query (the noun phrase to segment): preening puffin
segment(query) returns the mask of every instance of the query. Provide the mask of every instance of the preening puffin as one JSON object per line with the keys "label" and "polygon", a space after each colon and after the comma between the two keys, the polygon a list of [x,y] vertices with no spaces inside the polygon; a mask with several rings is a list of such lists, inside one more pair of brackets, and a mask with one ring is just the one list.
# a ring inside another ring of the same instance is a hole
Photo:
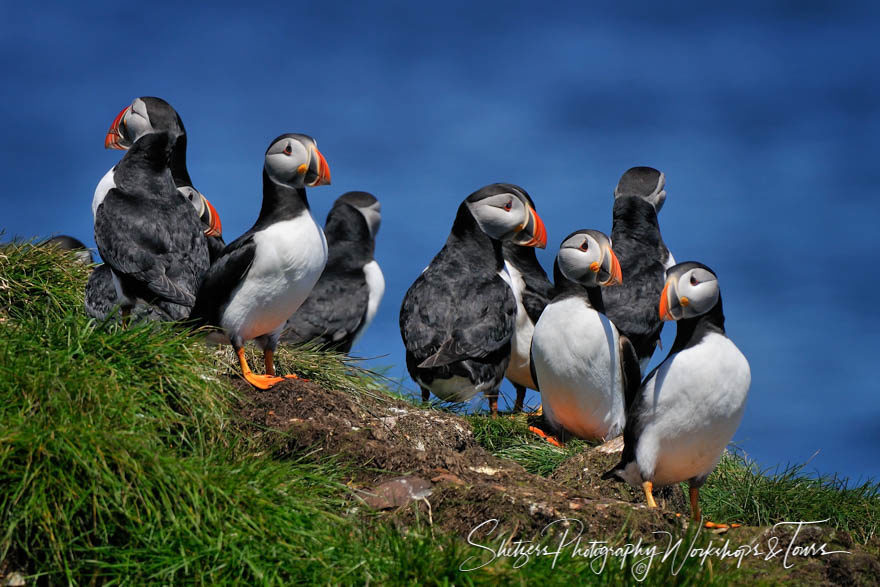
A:
{"label": "preening puffin", "polygon": [[[102,264],[95,267],[90,274],[85,289],[85,308],[88,315],[100,320],[105,319],[114,309],[118,309],[120,303],[115,285],[114,285],[110,268],[107,264]],[[212,213],[200,215],[199,219],[203,226],[209,250],[209,257],[214,258],[212,251],[216,250],[217,245],[224,246],[222,237],[218,231],[215,235],[214,230],[220,231],[220,220],[210,203],[205,198],[197,199],[188,199],[198,215],[200,209],[210,209]],[[144,315],[154,319],[164,319],[163,314],[152,311],[148,308],[144,308]],[[139,311],[135,309],[134,313],[137,318],[141,317]]]}
{"label": "preening puffin", "polygon": [[406,350],[406,363],[410,375],[421,387],[423,400],[427,400],[431,392],[445,401],[466,401],[481,392],[488,396],[492,413],[497,413],[497,394],[510,358],[511,342],[515,327],[516,301],[505,273],[501,242],[509,240],[519,245],[545,247],[546,230],[523,189],[515,185],[498,183],[481,188],[466,198],[460,206],[446,244],[407,291],[400,312],[400,330]]}
{"label": "preening puffin", "polygon": [[[220,328],[221,332],[210,335],[209,340],[231,343],[237,354],[245,379],[259,389],[268,389],[284,378],[275,376],[273,356],[286,321],[306,299],[323,271],[327,260],[327,244],[321,228],[315,223],[309,209],[305,187],[330,184],[330,170],[314,139],[303,134],[284,134],[273,140],[266,152],[263,173],[263,200],[259,216],[253,227],[227,246],[204,277],[192,315],[194,319]],[[244,352],[244,343],[253,338],[264,353],[266,375],[254,374],[247,363]]]}
{"label": "preening puffin", "polygon": [[614,191],[613,224],[611,239],[625,279],[621,286],[601,291],[606,314],[621,333],[627,336],[634,346],[639,359],[640,371],[644,372],[659,341],[663,324],[656,313],[656,301],[663,286],[666,269],[676,263],[662,240],[657,216],[666,199],[664,173],[650,167],[633,167],[624,173]]}
{"label": "preening puffin", "polygon": [[662,320],[677,320],[676,338],[668,356],[645,380],[638,392],[628,413],[624,437],[624,448],[621,462],[602,478],[618,478],[644,490],[648,506],[656,507],[652,493],[653,487],[689,481],[691,512],[694,519],[700,520],[699,489],[714,468],[741,421],[750,384],[750,368],[747,360],[725,333],[720,290],[716,274],[704,264],[686,261],[670,268],[659,301],[659,315]]}
{"label": "preening puffin", "polygon": [[622,281],[621,268],[607,235],[595,230],[579,230],[568,236],[561,244],[554,268],[555,295],[542,314],[534,330],[531,352],[536,381],[540,389],[545,418],[556,428],[585,439],[600,439],[613,437],[622,431],[626,420],[626,407],[638,389],[640,375],[635,351],[625,336],[621,335],[603,312],[601,286],[619,285]]}
{"label": "preening puffin", "polygon": [[526,388],[538,389],[531,373],[530,350],[534,327],[545,307],[552,297],[553,286],[537,259],[534,247],[520,246],[506,240],[502,246],[502,252],[510,282],[517,304],[515,333],[511,341],[511,358],[505,374],[517,391],[513,411],[518,412],[522,410]]}
{"label": "preening puffin", "polygon": [[[160,98],[152,97],[141,97],[136,99],[115,117],[105,138],[104,144],[107,149],[127,150],[140,138],[147,134],[158,132],[167,132],[178,135],[174,143],[169,161],[169,166],[174,184],[182,196],[190,202],[205,226],[205,235],[209,237],[208,243],[212,262],[225,246],[222,237],[222,227],[219,216],[211,203],[194,187],[186,166],[187,136],[181,118],[171,105]],[[107,192],[118,184],[116,177],[117,166],[113,166],[105,175],[98,184],[93,197],[92,210],[94,215]]]}
{"label": "preening puffin", "polygon": [[172,320],[181,320],[189,316],[200,280],[210,264],[207,243],[199,218],[193,213],[191,204],[181,197],[173,182],[169,165],[175,144],[180,135],[175,131],[147,133],[136,140],[116,167],[113,177],[115,184],[97,206],[95,217],[95,238],[101,257],[110,268],[124,317],[139,299],[151,304]]}
{"label": "preening puffin", "polygon": [[288,320],[281,341],[297,343],[312,341],[319,342],[323,348],[332,348],[347,353],[373,320],[384,292],[385,284],[382,272],[374,257],[375,238],[381,221],[381,206],[374,196],[366,192],[356,191],[344,194],[337,199],[327,217],[324,229],[328,250],[328,260],[324,270],[308,298]]}
{"label": "preening puffin", "polygon": [[[192,184],[186,165],[186,132],[178,113],[163,99],[152,97],[142,97],[136,99],[115,117],[105,137],[105,148],[127,150],[139,139],[148,133],[169,132],[178,136],[172,148],[168,165],[177,190],[192,206],[203,225],[210,257],[212,262],[225,246],[222,237],[222,224],[215,208]],[[110,267],[105,264],[95,268],[90,275],[85,292],[85,306],[87,314],[98,319],[105,319],[118,305],[125,305],[118,297],[117,289],[113,282]],[[93,215],[97,215],[97,210],[109,191],[115,187],[122,178],[117,179],[118,165],[114,165],[105,175],[96,188],[92,204]],[[168,319],[164,314],[145,307],[144,313],[155,319]]]}

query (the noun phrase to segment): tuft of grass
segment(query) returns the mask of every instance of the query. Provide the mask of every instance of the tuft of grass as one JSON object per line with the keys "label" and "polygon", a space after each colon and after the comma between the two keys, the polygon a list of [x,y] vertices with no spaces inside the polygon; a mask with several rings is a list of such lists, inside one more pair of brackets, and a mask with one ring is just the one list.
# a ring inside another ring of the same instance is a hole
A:
{"label": "tuft of grass", "polygon": [[[850,533],[856,541],[866,544],[877,535],[880,528],[880,483],[871,480],[855,485],[835,476],[810,476],[804,473],[806,465],[790,465],[780,469],[761,469],[741,452],[734,450],[726,452],[700,492],[703,514],[712,520],[728,520],[752,526],[768,526],[779,522],[828,520],[827,525]],[[477,441],[494,455],[516,461],[532,473],[548,476],[569,457],[593,445],[585,441],[569,440],[564,448],[553,447],[529,431],[526,415],[492,418],[482,415],[470,415],[469,419]],[[682,483],[682,490],[687,494],[687,485]]]}
{"label": "tuft of grass", "polygon": [[495,419],[484,415],[469,415],[468,418],[477,442],[496,456],[512,460],[520,464],[529,472],[543,476],[548,476],[567,459],[590,445],[586,441],[571,439],[566,442],[564,448],[553,446],[529,430],[528,414],[521,413],[515,415],[501,416]]}
{"label": "tuft of grass", "polygon": [[728,519],[755,526],[773,525],[779,522],[828,520],[827,525],[849,532],[855,540],[865,544],[879,533],[880,526],[880,483],[869,480],[855,486],[835,476],[810,476],[804,473],[806,464],[790,465],[780,468],[762,470],[738,450],[725,454],[700,494],[705,514],[715,519]]}

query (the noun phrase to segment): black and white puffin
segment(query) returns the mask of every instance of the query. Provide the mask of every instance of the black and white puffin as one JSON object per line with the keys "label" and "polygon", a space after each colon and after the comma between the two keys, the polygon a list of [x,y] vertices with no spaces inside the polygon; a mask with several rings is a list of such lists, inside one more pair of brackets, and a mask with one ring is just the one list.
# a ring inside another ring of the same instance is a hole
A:
{"label": "black and white puffin", "polygon": [[[174,184],[182,196],[190,202],[205,226],[205,235],[209,237],[208,244],[213,262],[225,246],[222,237],[222,227],[219,216],[213,205],[194,187],[186,166],[187,136],[180,116],[172,106],[160,98],[152,97],[141,97],[136,99],[115,117],[105,137],[104,146],[108,149],[128,150],[139,138],[147,134],[158,132],[168,132],[178,135],[171,152],[169,166]],[[108,191],[117,185],[115,177],[117,166],[113,166],[101,179],[94,193],[92,205],[93,217]]]}
{"label": "black and white puffin", "polygon": [[[210,257],[213,262],[225,246],[222,236],[222,224],[216,209],[192,184],[186,165],[186,132],[178,113],[163,99],[152,97],[142,97],[136,99],[115,117],[104,139],[105,148],[127,150],[139,139],[148,133],[169,132],[178,136],[172,148],[168,166],[177,190],[192,206],[203,225]],[[116,308],[122,305],[108,265],[100,265],[91,272],[85,291],[85,306],[87,314],[98,319],[105,319]],[[93,196],[92,209],[94,216],[109,191],[116,186],[118,165],[114,165],[100,181]],[[155,312],[148,308],[142,308],[144,315],[157,319],[168,319],[160,312]]]}
{"label": "black and white puffin", "polygon": [[188,201],[181,197],[173,181],[170,166],[172,153],[180,134],[175,130],[146,133],[133,143],[116,167],[113,178],[115,184],[97,206],[95,216],[95,240],[102,259],[110,267],[124,317],[140,299],[153,305],[172,321],[188,318],[202,276],[210,264],[208,248],[202,225]]}
{"label": "black and white puffin", "polygon": [[422,389],[422,397],[426,402],[431,392],[445,401],[465,402],[481,392],[488,396],[492,413],[497,413],[498,390],[510,359],[511,341],[515,329],[516,301],[505,273],[502,242],[508,240],[520,245],[545,247],[547,231],[522,188],[509,184],[492,184],[474,192],[460,205],[446,244],[407,291],[400,311],[400,330],[406,350],[406,362],[409,373]]}
{"label": "black and white puffin", "polygon": [[537,258],[534,247],[521,246],[506,240],[502,245],[502,252],[511,287],[517,303],[515,333],[511,341],[511,357],[505,375],[515,388],[516,396],[513,411],[518,413],[522,409],[527,388],[538,390],[531,372],[530,348],[534,327],[545,307],[552,297],[553,287]]}
{"label": "black and white puffin", "polygon": [[621,462],[602,478],[620,478],[635,487],[643,488],[649,507],[656,507],[652,492],[654,486],[662,486],[689,481],[692,518],[700,520],[699,489],[717,464],[725,448],[732,438],[742,418],[750,384],[750,368],[747,360],[725,333],[721,296],[716,274],[704,264],[686,261],[670,268],[659,301],[659,315],[662,320],[677,320],[676,338],[668,356],[643,382],[629,410],[624,435],[624,448]]}
{"label": "black and white puffin", "polygon": [[544,416],[554,428],[585,439],[601,439],[613,437],[623,431],[626,419],[626,407],[638,388],[640,373],[634,349],[603,312],[601,287],[618,285],[622,282],[621,268],[607,235],[595,230],[579,230],[568,236],[561,244],[554,267],[555,295],[542,314],[534,330],[531,352],[536,381],[540,389]]}
{"label": "black and white puffin", "polygon": [[60,235],[52,237],[41,243],[42,246],[53,247],[62,250],[75,252],[77,260],[88,265],[94,263],[94,259],[92,253],[84,243],[77,238],[66,235]]}
{"label": "black and white puffin", "polygon": [[[314,139],[303,134],[284,134],[273,140],[266,152],[263,173],[263,200],[259,216],[253,227],[227,246],[204,277],[192,315],[194,319],[220,328],[221,332],[210,335],[209,340],[231,343],[236,352],[244,378],[258,389],[268,389],[284,378],[275,376],[273,356],[286,321],[306,299],[323,271],[327,260],[327,246],[324,234],[311,215],[304,187],[330,184],[330,170]],[[253,338],[264,353],[265,375],[254,374],[247,363],[244,352],[244,344]]]}
{"label": "black and white puffin", "polygon": [[650,167],[633,167],[624,173],[614,191],[613,223],[611,239],[625,279],[623,285],[602,291],[606,314],[621,333],[627,336],[634,346],[639,359],[640,370],[643,374],[658,343],[663,325],[656,312],[656,301],[663,286],[666,269],[676,263],[662,240],[657,216],[666,199],[664,173]]}
{"label": "black and white puffin", "polygon": [[375,238],[381,222],[381,206],[377,199],[367,192],[354,191],[345,193],[336,200],[327,217],[324,228],[328,251],[328,260],[324,270],[308,298],[288,320],[281,338],[285,342],[301,343],[311,341],[318,342],[324,348],[331,348],[347,353],[373,320],[384,293],[385,283],[381,269],[374,258]]}
{"label": "black and white puffin", "polygon": [[[102,264],[95,267],[90,274],[85,289],[85,307],[87,315],[101,320],[106,319],[114,310],[118,310],[120,304],[117,291],[112,278],[110,267],[106,264]],[[209,257],[213,260],[216,256],[217,246],[225,247],[220,231],[220,219],[208,201],[203,197],[199,199],[188,199],[197,213],[202,209],[211,209],[211,214],[202,214],[198,217],[203,226],[209,251]],[[161,320],[164,316],[145,307],[142,314],[139,310],[134,312],[137,318],[144,317]]]}

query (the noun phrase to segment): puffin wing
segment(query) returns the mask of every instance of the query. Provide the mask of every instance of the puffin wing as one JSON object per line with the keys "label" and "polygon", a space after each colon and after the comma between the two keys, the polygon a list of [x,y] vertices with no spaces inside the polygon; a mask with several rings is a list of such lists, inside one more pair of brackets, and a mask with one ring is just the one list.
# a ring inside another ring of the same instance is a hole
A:
{"label": "puffin wing", "polygon": [[630,407],[634,402],[641,384],[641,375],[639,359],[634,346],[629,339],[625,335],[619,334],[619,352],[621,360],[621,366],[625,405],[625,409],[628,413]]}
{"label": "puffin wing", "polygon": [[[406,344],[407,348],[419,362],[418,368],[436,367],[467,359],[485,357],[509,342],[514,329],[516,309],[516,302],[510,288],[499,275],[494,278],[498,281],[477,284],[468,291],[456,292],[456,296],[449,296],[449,289],[429,287],[422,274],[404,300],[401,325],[408,333]],[[442,289],[442,295],[431,296],[435,289]]]}
{"label": "puffin wing", "polygon": [[252,233],[248,232],[229,244],[206,273],[199,288],[194,307],[191,314],[192,318],[199,318],[213,325],[218,325],[224,308],[231,298],[232,293],[244,279],[252,264],[256,253],[256,244]]}
{"label": "puffin wing", "polygon": [[[648,408],[648,395],[653,395],[654,388],[657,383],[656,378],[659,369],[666,361],[652,370],[641,385],[636,384],[635,393],[630,397],[631,382],[625,374],[626,413],[626,421],[623,434],[624,446],[620,462],[613,468],[602,475],[601,479],[611,479],[615,477],[625,480],[621,475],[629,463],[636,461],[636,455],[638,440],[645,426],[642,416]],[[636,363],[636,372],[638,372],[638,363]]]}
{"label": "puffin wing", "polygon": [[543,280],[538,276],[529,274],[524,274],[523,279],[526,286],[522,294],[522,303],[532,323],[537,323],[540,316],[546,306],[552,298],[552,292],[553,286],[545,276]]}
{"label": "puffin wing", "polygon": [[[112,269],[135,279],[161,300],[186,306],[192,306],[195,298],[194,291],[187,291],[179,281],[172,281],[166,273],[166,266],[177,263],[185,263],[197,260],[198,252],[194,250],[192,239],[182,231],[171,231],[161,220],[150,216],[136,202],[125,197],[119,189],[113,188],[97,210],[95,222],[95,238],[101,256]],[[207,254],[203,263],[207,263]]]}
{"label": "puffin wing", "polygon": [[319,340],[329,345],[339,345],[341,349],[347,352],[355,334],[365,319],[368,304],[369,292],[362,275],[340,274],[329,276],[324,274],[302,306],[288,319],[285,333],[281,339],[292,342],[303,342]]}

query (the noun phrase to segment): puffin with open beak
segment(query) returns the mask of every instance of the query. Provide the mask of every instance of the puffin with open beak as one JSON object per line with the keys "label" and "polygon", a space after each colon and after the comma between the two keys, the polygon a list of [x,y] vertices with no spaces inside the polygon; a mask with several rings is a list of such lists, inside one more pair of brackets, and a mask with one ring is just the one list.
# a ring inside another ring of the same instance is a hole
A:
{"label": "puffin with open beak", "polygon": [[423,400],[427,402],[431,392],[442,400],[464,402],[481,392],[488,397],[491,412],[496,415],[498,392],[510,359],[511,339],[514,334],[517,308],[505,269],[501,242],[510,241],[520,245],[543,248],[546,244],[546,231],[525,190],[512,184],[497,183],[481,188],[466,198],[460,205],[446,244],[407,291],[400,311],[400,330],[406,350],[406,361],[410,376],[421,386]]}
{"label": "puffin with open beak", "polygon": [[602,477],[617,478],[644,490],[648,507],[656,507],[652,487],[689,481],[691,513],[694,520],[700,520],[699,489],[715,467],[741,421],[750,384],[750,368],[747,360],[726,334],[719,283],[716,275],[709,267],[697,262],[686,262],[670,267],[659,301],[659,318],[677,321],[676,337],[668,357],[644,380],[629,410],[624,435],[624,449],[620,463]]}
{"label": "puffin with open beak", "polygon": [[634,395],[640,381],[638,362],[632,344],[616,328],[604,313],[601,289],[611,286],[619,286],[623,280],[620,264],[606,235],[596,230],[578,230],[562,241],[554,266],[555,295],[544,311],[535,327],[531,349],[536,381],[540,389],[545,419],[556,429],[584,439],[601,439],[613,437],[623,430],[626,419],[626,407]]}
{"label": "puffin with open beak", "polygon": [[[284,134],[273,140],[266,152],[263,171],[263,198],[260,213],[254,226],[227,246],[204,277],[192,315],[197,322],[219,327],[219,331],[208,336],[209,341],[231,343],[236,353],[245,379],[259,389],[268,389],[284,379],[275,375],[274,353],[287,320],[307,298],[325,267],[328,255],[324,233],[311,216],[305,188],[330,184],[330,170],[314,139],[304,134]],[[253,339],[264,354],[265,374],[253,374],[245,358],[244,344]]]}

